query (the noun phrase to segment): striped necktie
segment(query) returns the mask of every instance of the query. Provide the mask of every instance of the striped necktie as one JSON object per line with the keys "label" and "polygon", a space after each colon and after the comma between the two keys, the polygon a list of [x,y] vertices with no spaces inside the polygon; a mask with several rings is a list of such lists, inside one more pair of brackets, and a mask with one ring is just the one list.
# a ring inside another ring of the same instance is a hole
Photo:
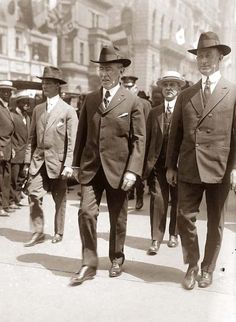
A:
{"label": "striped necktie", "polygon": [[206,105],[211,95],[211,91],[210,87],[211,83],[209,79],[209,78],[208,76],[205,83],[204,92],[204,97],[205,105]]}
{"label": "striped necktie", "polygon": [[105,93],[105,94],[103,101],[105,110],[108,106],[109,104],[109,102],[108,98],[111,96],[109,91],[107,90]]}

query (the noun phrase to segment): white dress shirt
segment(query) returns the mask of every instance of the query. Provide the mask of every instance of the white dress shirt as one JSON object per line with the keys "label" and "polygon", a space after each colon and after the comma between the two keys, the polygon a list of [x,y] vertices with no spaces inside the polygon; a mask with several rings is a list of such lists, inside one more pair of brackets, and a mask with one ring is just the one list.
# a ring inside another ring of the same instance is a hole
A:
{"label": "white dress shirt", "polygon": [[[221,74],[219,70],[214,73],[208,76],[209,77],[210,85],[210,90],[212,94],[214,90],[221,77]],[[206,84],[206,82],[207,76],[203,75],[202,76],[202,88],[203,92]]]}
{"label": "white dress shirt", "polygon": [[58,102],[60,97],[61,96],[57,95],[56,96],[49,98],[47,98],[47,111],[49,114]]}
{"label": "white dress shirt", "polygon": [[105,99],[108,101],[108,105],[106,106],[108,106],[112,99],[115,95],[118,90],[119,90],[120,86],[119,82],[116,86],[110,89],[109,90],[104,88],[103,89],[103,99],[105,98],[105,94],[108,90],[109,91],[110,95],[108,98]]}

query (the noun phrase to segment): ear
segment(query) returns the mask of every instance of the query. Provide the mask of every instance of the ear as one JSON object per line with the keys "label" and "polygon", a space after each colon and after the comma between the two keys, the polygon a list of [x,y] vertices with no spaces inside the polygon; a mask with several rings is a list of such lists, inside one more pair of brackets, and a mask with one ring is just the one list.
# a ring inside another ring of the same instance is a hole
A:
{"label": "ear", "polygon": [[222,61],[224,56],[223,54],[220,54],[219,60]]}

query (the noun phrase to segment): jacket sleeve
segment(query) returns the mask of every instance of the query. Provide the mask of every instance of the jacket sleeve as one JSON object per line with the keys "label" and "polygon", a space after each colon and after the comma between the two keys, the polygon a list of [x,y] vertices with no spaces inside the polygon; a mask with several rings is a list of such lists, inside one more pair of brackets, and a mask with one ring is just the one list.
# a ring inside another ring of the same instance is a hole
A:
{"label": "jacket sleeve", "polygon": [[30,164],[32,156],[37,145],[37,141],[36,124],[36,106],[33,111],[31,123],[30,127],[29,138],[28,143],[26,148],[25,157],[24,163],[29,164]]}
{"label": "jacket sleeve", "polygon": [[72,107],[68,110],[67,121],[67,149],[66,158],[64,164],[64,166],[72,166],[73,160],[73,156],[75,144],[76,136],[78,125],[78,119],[77,114],[74,108]]}

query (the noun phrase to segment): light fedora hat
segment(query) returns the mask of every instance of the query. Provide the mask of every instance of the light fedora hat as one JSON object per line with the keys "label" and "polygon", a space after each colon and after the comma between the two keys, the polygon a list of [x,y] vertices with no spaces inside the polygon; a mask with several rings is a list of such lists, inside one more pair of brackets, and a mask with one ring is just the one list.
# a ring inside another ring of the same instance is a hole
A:
{"label": "light fedora hat", "polygon": [[187,51],[195,55],[197,55],[197,51],[200,49],[213,48],[218,48],[220,51],[224,56],[229,54],[231,52],[231,48],[228,46],[220,43],[219,37],[218,36],[215,32],[210,31],[202,33],[201,34],[198,42],[197,49],[191,49]]}
{"label": "light fedora hat", "polygon": [[120,51],[117,47],[109,46],[103,46],[100,53],[99,60],[91,60],[91,62],[103,64],[104,63],[121,63],[124,67],[128,67],[131,63],[131,62],[132,61],[127,58],[123,57]]}
{"label": "light fedora hat", "polygon": [[11,81],[5,80],[1,80],[0,83],[0,89],[6,89],[15,90],[17,89],[13,86],[13,82]]}
{"label": "light fedora hat", "polygon": [[166,73],[155,83],[159,86],[162,86],[163,82],[170,81],[174,81],[178,83],[182,88],[185,84],[186,83],[184,79],[179,72],[175,71],[166,71]]}
{"label": "light fedora hat", "polygon": [[41,77],[37,76],[37,78],[42,79],[54,79],[59,81],[61,85],[62,84],[66,84],[67,82],[63,80],[62,76],[62,72],[59,68],[52,66],[46,66],[44,69],[43,76]]}

